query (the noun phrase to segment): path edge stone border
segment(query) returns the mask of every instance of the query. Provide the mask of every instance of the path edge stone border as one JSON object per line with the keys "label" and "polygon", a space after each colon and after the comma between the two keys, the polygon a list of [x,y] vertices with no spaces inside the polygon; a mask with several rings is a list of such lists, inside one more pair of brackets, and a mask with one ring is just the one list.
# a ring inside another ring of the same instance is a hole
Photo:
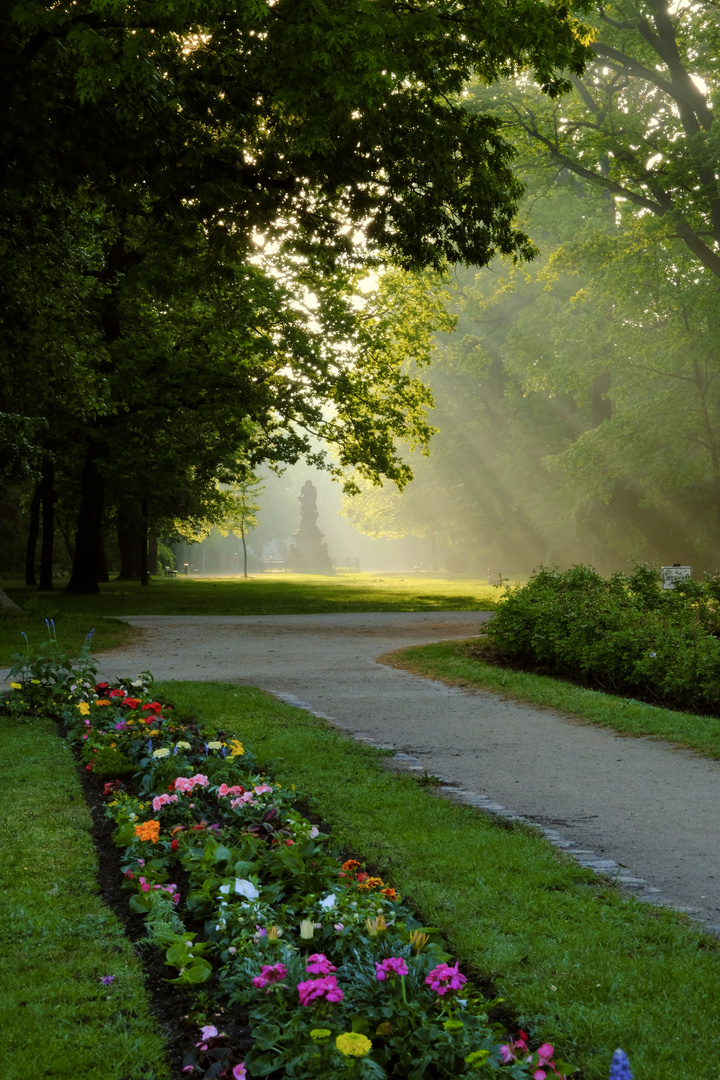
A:
{"label": "path edge stone border", "polygon": [[605,858],[589,849],[581,847],[558,830],[508,808],[490,798],[453,783],[446,782],[445,778],[435,773],[428,773],[418,757],[399,750],[395,745],[379,742],[367,733],[348,729],[331,716],[317,711],[311,705],[292,694],[279,691],[270,691],[278,700],[302,709],[327,722],[346,735],[375,749],[395,752],[391,759],[395,769],[421,775],[429,775],[439,782],[435,790],[439,796],[461,805],[467,805],[491,817],[501,818],[509,822],[523,823],[540,832],[552,846],[570,856],[580,865],[607,880],[625,893],[645,903],[683,913],[698,923],[710,935],[720,939],[720,924],[697,917],[697,909],[676,904],[664,895],[661,889],[650,884],[646,879],[634,874],[630,868],[621,866],[614,860]]}

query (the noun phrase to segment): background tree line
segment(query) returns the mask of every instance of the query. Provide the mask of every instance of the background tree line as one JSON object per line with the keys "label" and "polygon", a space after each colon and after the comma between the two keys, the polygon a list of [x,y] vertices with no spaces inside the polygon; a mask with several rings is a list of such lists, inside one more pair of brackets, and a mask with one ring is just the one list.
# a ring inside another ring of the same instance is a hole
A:
{"label": "background tree line", "polygon": [[590,561],[604,571],[626,569],[629,557],[660,563],[682,561],[713,572],[720,564],[720,202],[717,124],[719,31],[717,10],[700,4],[672,5],[627,0],[586,14],[595,29],[594,58],[568,95],[550,101],[527,77],[488,87],[476,81],[465,100],[471,113],[501,115],[518,153],[518,173],[527,186],[520,223],[542,252],[529,266],[497,261],[479,272],[459,268],[451,278],[457,331],[441,338],[428,379],[438,402],[430,420],[440,429],[430,458],[417,464],[416,479],[402,497],[387,488],[369,490],[346,510],[355,523],[376,535],[434,534],[450,547],[450,564],[459,569],[501,567],[510,573],[528,572],[540,562]]}
{"label": "background tree line", "polygon": [[94,591],[107,572],[105,549],[110,529],[116,530],[122,573],[147,579],[147,535],[223,516],[223,485],[246,483],[256,465],[316,457],[314,437],[332,446],[336,470],[404,484],[411,474],[397,447],[404,442],[426,446],[428,391],[406,368],[424,361],[428,334],[448,323],[443,310],[425,305],[418,339],[403,337],[403,292],[391,284],[374,311],[356,302],[357,282],[375,266],[437,270],[447,263],[484,265],[497,252],[528,259],[535,248],[513,219],[521,190],[498,116],[466,109],[461,92],[471,76],[484,83],[524,71],[552,97],[582,72],[587,50],[577,23],[560,4],[528,3],[519,15],[495,0],[478,4],[349,0],[192,3],[188,0],[76,0],[72,3],[2,0],[0,48],[0,306],[0,480],[7,542],[16,526],[19,502],[30,516],[25,573],[34,580],[36,540],[42,527],[40,587],[52,587],[53,543],[61,535],[73,564],[69,591]]}

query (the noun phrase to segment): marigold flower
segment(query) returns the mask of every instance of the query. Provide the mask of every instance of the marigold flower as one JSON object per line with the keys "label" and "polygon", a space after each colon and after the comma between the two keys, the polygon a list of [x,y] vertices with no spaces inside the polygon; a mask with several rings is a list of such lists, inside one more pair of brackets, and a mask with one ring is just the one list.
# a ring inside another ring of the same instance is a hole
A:
{"label": "marigold flower", "polygon": [[361,863],[354,859],[350,859],[342,864],[342,870],[347,873],[348,872],[352,872],[356,870],[361,868]]}
{"label": "marigold flower", "polygon": [[215,740],[207,743],[208,749],[217,750],[222,749],[223,743],[219,741]]}
{"label": "marigold flower", "polygon": [[[90,706],[88,702],[80,702],[77,706],[82,716],[87,716],[90,712]],[[19,688],[19,684],[11,684],[12,688],[16,686]]]}
{"label": "marigold flower", "polygon": [[94,704],[97,706],[108,706],[112,703],[109,700],[105,699],[97,699]]}
{"label": "marigold flower", "polygon": [[393,901],[397,901],[398,895],[395,889],[390,887],[387,887],[380,890],[381,895],[385,896],[387,900]]}
{"label": "marigold flower", "polygon": [[135,834],[140,840],[147,841],[154,843],[158,843],[160,828],[160,822],[156,820],[151,820],[135,826]]}
{"label": "marigold flower", "polygon": [[357,1032],[345,1032],[336,1037],[335,1043],[337,1048],[344,1056],[358,1058],[366,1056],[372,1049],[372,1042],[365,1036]]}
{"label": "marigold flower", "polygon": [[22,683],[12,682],[11,681],[10,686],[11,689],[20,690],[22,689]]}
{"label": "marigold flower", "polygon": [[237,739],[233,739],[228,745],[230,752],[230,757],[240,756],[244,755],[244,749],[242,744]]}
{"label": "marigold flower", "polygon": [[165,758],[170,755],[170,750],[167,748],[160,748],[152,752],[152,756],[157,759]]}
{"label": "marigold flower", "polygon": [[373,889],[382,887],[384,883],[382,879],[378,877],[367,877],[362,881],[358,881],[358,888],[363,891],[369,891]]}
{"label": "marigold flower", "polygon": [[324,1041],[330,1037],[331,1033],[331,1029],[312,1029],[310,1032],[310,1037],[316,1042],[320,1042]]}

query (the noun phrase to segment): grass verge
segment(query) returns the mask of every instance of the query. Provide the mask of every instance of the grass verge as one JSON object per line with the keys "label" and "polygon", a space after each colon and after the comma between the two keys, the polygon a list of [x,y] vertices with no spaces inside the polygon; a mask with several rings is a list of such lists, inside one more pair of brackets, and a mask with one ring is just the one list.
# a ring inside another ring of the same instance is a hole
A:
{"label": "grass verge", "polygon": [[[5,1080],[48,1077],[60,1080],[163,1080],[168,1076],[163,1041],[149,1015],[141,966],[114,915],[100,902],[96,882],[96,859],[90,834],[91,820],[69,751],[49,721],[37,720],[25,725],[0,716],[0,773],[2,777],[0,868],[0,1000],[3,1004],[0,1031],[0,1072]],[[102,976],[114,975],[113,983],[103,986]]]}
{"label": "grass verge", "polygon": [[621,1045],[629,1055],[635,1080],[717,1080],[717,1032],[720,1028],[720,945],[681,915],[629,899],[550,847],[533,829],[500,823],[466,807],[455,806],[429,793],[412,778],[385,772],[379,752],[357,743],[308,713],[277,702],[260,691],[228,684],[187,682],[158,685],[162,698],[248,740],[259,761],[333,827],[336,838],[348,850],[388,876],[428,924],[439,926],[458,955],[478,972],[490,976],[521,1023],[541,1041],[553,1041],[560,1056],[580,1066],[584,1080],[606,1080],[612,1050]]}
{"label": "grass verge", "polygon": [[23,632],[27,634],[32,655],[36,655],[39,647],[48,640],[44,618],[53,618],[56,623],[60,649],[69,655],[77,657],[89,631],[94,627],[93,652],[112,649],[123,644],[138,631],[118,618],[94,617],[90,614],[60,611],[57,604],[49,598],[33,602],[24,609],[24,615],[0,611],[0,667],[11,667],[14,654],[25,653],[26,645]]}
{"label": "grass verge", "polygon": [[663,739],[699,752],[709,758],[720,759],[720,719],[657,707],[639,701],[580,687],[560,679],[513,670],[468,656],[466,652],[469,644],[475,653],[482,650],[482,644],[473,638],[471,642],[446,642],[425,646],[410,647],[381,657],[383,663],[454,685],[477,686],[522,701],[552,708],[630,736],[643,736]]}

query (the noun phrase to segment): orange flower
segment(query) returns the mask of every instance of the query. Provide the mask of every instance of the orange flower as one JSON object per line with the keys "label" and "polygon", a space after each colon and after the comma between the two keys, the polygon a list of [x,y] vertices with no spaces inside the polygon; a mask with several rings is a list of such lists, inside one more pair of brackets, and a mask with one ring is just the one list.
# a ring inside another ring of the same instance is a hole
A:
{"label": "orange flower", "polygon": [[105,699],[99,699],[95,701],[95,705],[98,706],[107,706],[111,704],[109,700]]}
{"label": "orange flower", "polygon": [[151,820],[135,826],[135,835],[140,839],[144,841],[149,841],[153,843],[157,843],[159,838],[160,826],[160,822],[156,820]]}
{"label": "orange flower", "polygon": [[356,870],[361,867],[361,863],[354,859],[350,859],[342,864],[342,870],[346,872],[351,872]]}
{"label": "orange flower", "polygon": [[381,894],[389,900],[393,901],[397,900],[397,893],[395,889],[388,887],[380,890]]}
{"label": "orange flower", "polygon": [[368,891],[375,888],[381,888],[384,884],[383,880],[378,877],[368,877],[361,882],[358,882],[359,890]]}

